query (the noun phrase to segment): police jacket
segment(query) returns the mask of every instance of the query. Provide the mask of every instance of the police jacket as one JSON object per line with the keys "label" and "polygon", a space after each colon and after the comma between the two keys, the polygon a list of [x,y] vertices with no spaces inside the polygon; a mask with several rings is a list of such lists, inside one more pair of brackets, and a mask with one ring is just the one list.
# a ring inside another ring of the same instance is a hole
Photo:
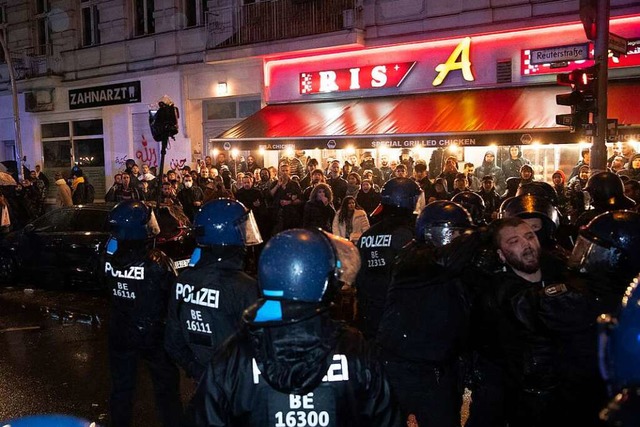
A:
{"label": "police jacket", "polygon": [[[357,322],[359,328],[367,338],[375,337],[385,304],[388,288],[391,278],[391,269],[395,258],[401,248],[413,239],[414,233],[414,215],[387,215],[383,213],[385,217],[379,222],[364,232],[357,243],[362,263],[356,279],[356,288],[358,301]],[[389,209],[385,205],[384,209]]]}
{"label": "police jacket", "polygon": [[[377,336],[377,341],[382,348],[385,358],[427,363],[435,366],[455,360],[465,347],[468,331],[470,304],[464,290],[461,278],[461,271],[469,264],[461,259],[449,256],[443,248],[438,248],[428,243],[413,241],[401,250],[394,265],[385,308]],[[470,259],[473,253],[469,253],[466,258]]]}
{"label": "police jacket", "polygon": [[402,426],[401,417],[379,363],[372,357],[359,333],[340,322],[330,320],[327,310],[313,304],[282,302],[283,316],[294,320],[259,323],[254,321],[258,304],[246,312],[244,328],[218,351],[209,365],[187,410],[187,426],[236,426],[240,427],[261,426]]}
{"label": "police jacket", "polygon": [[[136,335],[150,331],[155,336],[159,330],[163,330],[166,314],[169,287],[176,275],[171,259],[158,249],[147,249],[144,242],[119,242],[119,249],[111,256],[107,256],[104,269],[106,278],[106,282],[111,298],[110,322],[112,327],[112,331],[128,339],[134,339],[132,332]],[[161,336],[155,338],[161,340]]]}
{"label": "police jacket", "polygon": [[243,271],[245,248],[227,246],[215,248],[200,248],[200,258],[194,267],[186,269],[177,278],[170,296],[166,332],[165,347],[170,356],[193,378],[200,378],[215,349],[239,329],[243,311],[258,299],[257,281]]}

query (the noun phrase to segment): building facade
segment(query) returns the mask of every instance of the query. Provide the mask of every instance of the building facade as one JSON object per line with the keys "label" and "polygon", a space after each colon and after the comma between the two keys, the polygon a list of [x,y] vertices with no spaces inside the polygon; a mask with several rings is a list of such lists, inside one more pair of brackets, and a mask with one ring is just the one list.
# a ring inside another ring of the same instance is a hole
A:
{"label": "building facade", "polygon": [[[0,28],[8,48],[0,66],[0,160],[16,159],[15,113],[7,63],[11,61],[15,75],[22,151],[27,168],[40,163],[48,176],[79,163],[101,195],[128,158],[157,167],[161,153],[148,128],[149,111],[166,94],[180,110],[180,131],[166,153],[165,169],[189,165],[223,150],[261,157],[259,162],[273,165],[286,149],[316,150],[315,157],[343,157],[353,150],[375,149],[377,158],[387,149],[409,148],[427,159],[437,147],[462,145],[474,138],[480,148],[468,151],[466,158],[477,162],[494,135],[498,145],[536,145],[536,131],[553,129],[556,110],[553,86],[556,73],[588,61],[589,56],[533,64],[528,54],[559,55],[558,47],[591,50],[579,20],[579,1],[550,0],[271,0],[0,0]],[[640,119],[621,106],[634,80],[640,76],[640,67],[630,55],[612,59],[611,78],[620,82],[612,104],[630,139]],[[611,0],[612,31],[633,42],[640,37],[640,4],[629,0]],[[383,109],[398,110],[398,97],[427,97],[408,106],[410,112],[435,106],[428,115],[458,107],[444,122],[428,125],[423,117],[418,124],[401,124],[402,110],[390,115],[394,122],[385,124]],[[530,153],[538,157],[544,175],[563,161],[557,149]],[[488,114],[493,110],[506,110],[521,97],[536,103],[509,112],[518,119],[505,124],[504,117]],[[319,126],[316,130],[285,128],[278,134],[276,123],[326,122],[339,124]],[[349,116],[335,111],[358,111],[352,100],[365,100],[364,115]],[[404,72],[393,85],[390,72],[380,70],[381,65]],[[564,133],[541,143],[576,142]],[[492,96],[499,100],[493,109],[479,104]],[[638,44],[630,44],[628,53],[640,52]],[[496,138],[506,133],[518,135],[517,139]],[[352,122],[365,123],[367,130],[351,126]],[[452,93],[472,94],[457,101]],[[504,95],[517,88],[515,99]],[[317,104],[336,108],[321,110]],[[535,107],[535,114],[521,116]]]}

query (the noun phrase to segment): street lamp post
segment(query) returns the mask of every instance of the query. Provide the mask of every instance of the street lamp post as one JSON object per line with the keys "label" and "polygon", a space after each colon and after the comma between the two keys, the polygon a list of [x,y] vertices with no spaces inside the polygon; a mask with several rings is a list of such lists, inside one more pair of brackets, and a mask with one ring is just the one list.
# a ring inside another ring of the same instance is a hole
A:
{"label": "street lamp post", "polygon": [[17,160],[18,176],[19,181],[22,181],[24,178],[22,162],[23,160],[23,155],[21,137],[20,122],[18,100],[18,93],[12,61],[6,41],[2,32],[0,32],[0,44],[4,52],[6,62],[9,74],[12,94],[14,121],[15,140],[18,158]]}

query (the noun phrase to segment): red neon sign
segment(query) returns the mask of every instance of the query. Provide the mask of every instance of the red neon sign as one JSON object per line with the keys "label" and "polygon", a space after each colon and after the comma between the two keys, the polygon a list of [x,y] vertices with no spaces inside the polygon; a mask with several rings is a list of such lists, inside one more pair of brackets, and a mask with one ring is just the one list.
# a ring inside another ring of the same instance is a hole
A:
{"label": "red neon sign", "polygon": [[[575,61],[567,61],[566,63],[558,64],[544,63],[546,64],[531,64],[530,59],[530,50],[521,50],[521,74],[525,76],[533,75],[552,74],[565,72],[593,65],[596,62],[592,59]],[[627,54],[617,58],[611,55],[609,57],[609,68],[635,67],[640,65],[640,38],[629,40]],[[591,52],[591,56],[593,56],[594,45],[590,42],[589,49]]]}
{"label": "red neon sign", "polygon": [[379,65],[356,67],[341,69],[307,72],[299,73],[299,82],[300,94],[312,94],[374,89],[394,87],[399,87],[416,63],[415,61]]}

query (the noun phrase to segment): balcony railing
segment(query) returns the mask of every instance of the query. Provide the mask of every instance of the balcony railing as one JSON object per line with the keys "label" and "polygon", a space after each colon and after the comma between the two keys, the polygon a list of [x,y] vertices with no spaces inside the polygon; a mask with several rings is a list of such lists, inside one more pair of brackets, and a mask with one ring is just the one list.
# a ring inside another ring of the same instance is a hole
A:
{"label": "balcony railing", "polygon": [[56,63],[52,56],[52,45],[44,45],[16,50],[10,52],[11,58],[13,65],[16,79],[20,80],[25,79],[45,76],[55,74]]}
{"label": "balcony railing", "polygon": [[222,48],[301,37],[352,29],[362,28],[362,0],[272,0],[238,6],[213,8],[207,14],[207,48],[211,49]]}

